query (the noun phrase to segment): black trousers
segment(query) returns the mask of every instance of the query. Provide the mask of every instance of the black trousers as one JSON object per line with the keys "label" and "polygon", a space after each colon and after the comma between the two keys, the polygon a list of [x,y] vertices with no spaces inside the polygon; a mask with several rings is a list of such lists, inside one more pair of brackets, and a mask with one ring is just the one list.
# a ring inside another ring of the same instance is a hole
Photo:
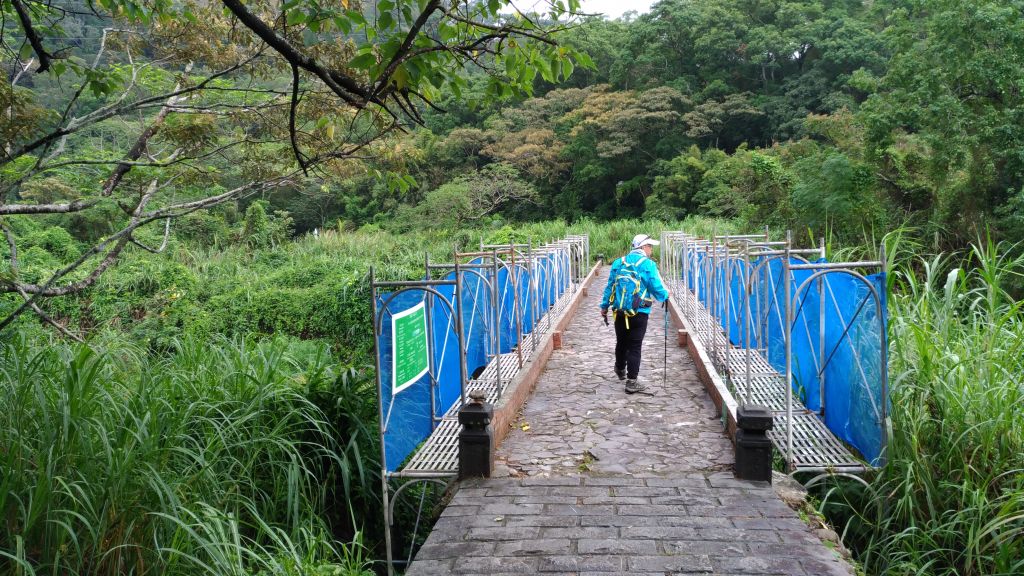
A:
{"label": "black trousers", "polygon": [[616,315],[615,322],[616,341],[615,358],[615,368],[619,370],[626,368],[627,379],[636,379],[639,373],[643,340],[646,333],[648,322],[648,314],[639,313],[628,319],[628,329],[626,325],[626,317],[622,314]]}

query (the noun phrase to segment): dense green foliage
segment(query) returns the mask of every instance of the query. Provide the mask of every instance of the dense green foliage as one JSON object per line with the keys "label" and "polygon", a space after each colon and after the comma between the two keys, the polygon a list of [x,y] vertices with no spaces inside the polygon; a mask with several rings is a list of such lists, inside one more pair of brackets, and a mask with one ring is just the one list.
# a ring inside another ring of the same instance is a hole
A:
{"label": "dense green foliage", "polygon": [[1004,247],[976,244],[963,262],[946,256],[916,257],[922,273],[920,279],[906,267],[897,275],[893,301],[891,373],[893,377],[893,405],[900,407],[894,416],[890,463],[876,484],[879,494],[889,495],[887,514],[874,538],[871,566],[887,566],[893,574],[916,574],[926,570],[938,574],[1014,574],[1024,571],[1024,411],[1024,391],[1020,379],[1024,371],[1024,309],[1006,293],[1009,283],[1024,274],[1024,259],[1007,256]]}
{"label": "dense green foliage", "polygon": [[974,244],[968,254],[921,256],[923,247],[903,230],[889,236],[887,243],[896,268],[890,276],[890,358],[892,434],[890,438],[887,467],[873,479],[871,493],[841,479],[825,493],[823,510],[844,532],[845,541],[855,549],[869,574],[920,574],[963,575],[1016,574],[1024,570],[1024,416],[1021,381],[1024,370],[1024,305],[1010,296],[1006,288],[1024,274],[1024,258],[1009,256],[1005,246],[988,243]]}
{"label": "dense green foliage", "polygon": [[254,574],[361,574],[368,564],[357,540],[348,549],[335,541],[325,520],[329,509],[352,495],[333,489],[346,457],[324,415],[309,399],[336,379],[323,346],[279,340],[252,346],[241,340],[180,340],[168,354],[155,355],[114,337],[92,345],[36,344],[17,338],[0,346],[0,487],[0,511],[5,529],[0,533],[0,564],[8,574]]}

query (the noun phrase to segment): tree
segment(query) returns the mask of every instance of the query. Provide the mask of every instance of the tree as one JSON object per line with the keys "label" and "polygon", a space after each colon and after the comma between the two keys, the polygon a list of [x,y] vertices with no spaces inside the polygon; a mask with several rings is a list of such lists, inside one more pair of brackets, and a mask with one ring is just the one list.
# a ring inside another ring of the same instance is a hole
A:
{"label": "tree", "polygon": [[1024,90],[1020,84],[1024,74],[1024,23],[1022,2],[933,0],[919,3],[893,0],[890,4],[887,37],[894,54],[883,77],[860,77],[862,84],[872,84],[875,91],[862,106],[858,116],[865,125],[869,156],[881,166],[880,175],[903,205],[913,209],[931,208],[929,218],[934,225],[960,230],[963,237],[976,238],[985,234],[979,225],[997,209],[1010,203],[1024,184]]}
{"label": "tree", "polygon": [[533,186],[522,180],[514,167],[506,163],[490,164],[479,171],[460,177],[428,193],[422,202],[415,206],[408,207],[399,214],[398,220],[408,226],[457,229],[469,223],[475,223],[503,209],[522,208],[522,204],[536,204],[537,193]]}
{"label": "tree", "polygon": [[[569,77],[579,56],[574,49],[557,44],[554,35],[566,28],[578,8],[578,0],[552,1],[545,15],[519,13],[508,0],[469,3],[437,0],[382,0],[362,11],[354,0],[332,3],[223,0],[219,3],[105,0],[90,4],[95,25],[88,41],[78,46],[66,30],[82,28],[78,5],[36,0],[14,0],[0,4],[4,25],[0,46],[11,79],[0,88],[0,109],[8,116],[0,131],[0,227],[6,240],[7,271],[0,276],[0,293],[20,294],[23,304],[0,322],[1,330],[27,309],[45,316],[38,301],[87,289],[131,247],[157,252],[162,248],[138,241],[137,230],[160,221],[167,232],[173,219],[229,201],[347,172],[346,162],[381,153],[382,137],[423,122],[420,110],[449,92],[458,98],[467,84],[462,70],[471,66],[487,74],[485,98],[530,94],[536,76],[552,82]],[[19,239],[6,220],[15,215],[70,215],[92,211],[112,212],[111,231],[41,282],[27,282],[19,275]],[[50,199],[33,199],[34,184],[53,178],[68,185]],[[130,135],[109,145],[103,134],[130,126]],[[397,187],[410,186],[405,179],[390,179]]]}

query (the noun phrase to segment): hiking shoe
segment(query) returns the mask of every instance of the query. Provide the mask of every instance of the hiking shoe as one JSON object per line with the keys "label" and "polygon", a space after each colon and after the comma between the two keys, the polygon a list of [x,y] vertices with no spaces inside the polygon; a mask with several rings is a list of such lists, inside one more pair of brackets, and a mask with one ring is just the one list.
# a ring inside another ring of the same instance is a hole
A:
{"label": "hiking shoe", "polygon": [[625,386],[625,392],[628,394],[632,394],[640,392],[646,390],[646,385],[639,383],[637,379],[627,379]]}
{"label": "hiking shoe", "polygon": [[626,372],[625,368],[619,369],[621,368],[614,368],[614,372],[617,377],[621,381],[626,379]]}

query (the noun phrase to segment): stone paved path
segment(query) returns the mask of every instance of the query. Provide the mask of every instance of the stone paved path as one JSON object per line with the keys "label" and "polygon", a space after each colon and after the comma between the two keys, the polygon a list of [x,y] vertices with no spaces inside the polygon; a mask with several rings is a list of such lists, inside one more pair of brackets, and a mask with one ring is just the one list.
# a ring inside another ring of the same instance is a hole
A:
{"label": "stone paved path", "polygon": [[628,574],[844,575],[853,573],[765,484],[736,481],[732,476],[733,450],[711,401],[707,397],[686,352],[669,341],[667,384],[662,385],[663,317],[660,308],[651,316],[640,377],[649,383],[653,395],[626,395],[612,372],[614,332],[602,324],[597,307],[608,269],[596,281],[564,335],[562,349],[554,353],[520,419],[499,451],[498,477],[463,482],[408,570],[408,576],[455,574],[498,576],[505,574],[609,575]]}
{"label": "stone paved path", "polygon": [[613,373],[615,329],[604,325],[598,307],[607,276],[606,267],[590,287],[589,294],[563,335],[563,347],[552,356],[516,428],[508,436],[498,453],[498,475],[561,476],[588,471],[597,474],[659,474],[686,472],[732,470],[733,451],[716,409],[702,386],[688,353],[671,338],[668,342],[668,379],[664,379],[665,336],[663,308],[656,307],[650,315],[639,379],[648,384],[651,394],[625,395],[622,384]]}

